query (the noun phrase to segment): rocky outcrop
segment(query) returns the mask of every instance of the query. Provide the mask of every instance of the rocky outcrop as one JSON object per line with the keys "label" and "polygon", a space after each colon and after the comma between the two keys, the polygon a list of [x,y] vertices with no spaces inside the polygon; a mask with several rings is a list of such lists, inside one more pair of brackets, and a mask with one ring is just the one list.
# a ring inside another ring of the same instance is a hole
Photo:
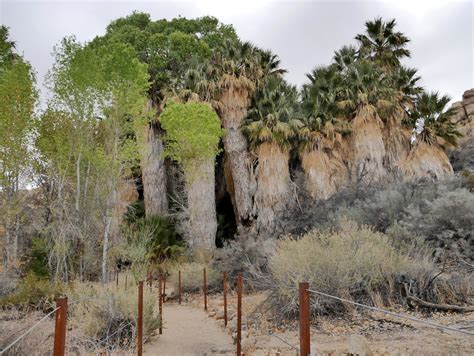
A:
{"label": "rocky outcrop", "polygon": [[459,130],[463,136],[459,140],[459,146],[449,152],[450,160],[453,166],[454,171],[469,171],[474,172],[474,89],[471,89],[464,92],[462,99],[462,101],[456,102],[451,107],[456,110],[456,114],[453,117],[453,122],[457,124]]}
{"label": "rocky outcrop", "polygon": [[474,88],[464,92],[462,99],[462,101],[456,102],[452,105],[452,109],[456,109],[456,113],[453,117],[453,122],[457,124],[460,132],[462,133],[463,137],[459,141],[460,146],[474,136]]}

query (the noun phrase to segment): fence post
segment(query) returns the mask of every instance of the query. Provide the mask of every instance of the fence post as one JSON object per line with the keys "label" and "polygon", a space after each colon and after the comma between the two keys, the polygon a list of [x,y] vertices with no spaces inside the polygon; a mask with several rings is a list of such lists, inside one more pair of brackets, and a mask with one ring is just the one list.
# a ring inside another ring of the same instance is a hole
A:
{"label": "fence post", "polygon": [[158,294],[159,292],[159,314],[160,318],[159,333],[161,336],[162,332],[162,326],[163,322],[162,313],[162,300],[163,296],[162,291],[162,275],[160,272],[159,281],[159,288]]}
{"label": "fence post", "polygon": [[207,290],[206,273],[206,268],[203,269],[204,279],[203,289],[204,295],[204,310],[207,311]]}
{"label": "fence post", "polygon": [[237,288],[237,356],[241,356],[241,339],[242,317],[242,277],[240,272],[238,273]]}
{"label": "fence post", "polygon": [[166,287],[166,271],[163,276],[163,297],[162,301],[163,305],[165,303]]}
{"label": "fence post", "polygon": [[116,269],[116,289],[118,289],[119,279],[119,269]]}
{"label": "fence post", "polygon": [[299,317],[300,339],[300,356],[307,356],[311,354],[310,347],[310,301],[308,289],[309,289],[309,283],[303,282],[299,284]]}
{"label": "fence post", "polygon": [[142,356],[143,336],[143,281],[140,281],[138,287],[138,302],[137,333],[137,354],[138,356]]}
{"label": "fence post", "polygon": [[223,288],[224,306],[224,322],[225,328],[227,325],[227,273],[225,272],[223,272]]}
{"label": "fence post", "polygon": [[65,356],[65,345],[66,331],[67,311],[68,301],[67,297],[61,297],[56,300],[56,305],[58,309],[55,313],[55,323],[54,346],[54,351],[53,356]]}
{"label": "fence post", "polygon": [[181,271],[179,271],[178,278],[178,299],[180,306],[181,304]]}
{"label": "fence post", "polygon": [[127,290],[127,285],[128,271],[126,271],[125,274],[125,283],[124,281],[125,286],[125,290]]}

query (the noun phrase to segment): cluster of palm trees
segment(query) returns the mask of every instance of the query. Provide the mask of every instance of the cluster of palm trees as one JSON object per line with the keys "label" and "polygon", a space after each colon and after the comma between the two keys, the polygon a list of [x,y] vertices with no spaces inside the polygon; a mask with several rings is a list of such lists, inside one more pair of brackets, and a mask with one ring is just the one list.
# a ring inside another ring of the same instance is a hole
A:
{"label": "cluster of palm trees", "polygon": [[[459,134],[450,120],[451,111],[445,109],[450,99],[435,93],[427,93],[418,84],[420,79],[416,70],[402,66],[401,61],[411,54],[406,47],[410,39],[396,29],[396,20],[386,22],[379,18],[367,22],[365,33],[356,36],[357,46],[345,46],[336,52],[331,64],[315,68],[300,91],[285,81],[278,57],[272,53],[240,41],[233,32],[219,32],[222,27],[213,21],[220,40],[226,37],[222,44],[214,46],[213,40],[203,46],[212,48],[209,55],[190,55],[179,67],[174,61],[168,72],[174,75],[158,93],[151,95],[159,112],[166,107],[166,98],[205,103],[213,106],[225,131],[222,141],[224,157],[224,172],[226,187],[231,199],[238,228],[244,233],[248,228],[256,229],[257,233],[270,235],[275,230],[280,212],[290,207],[295,196],[290,176],[289,162],[293,159],[300,160],[304,173],[304,187],[316,199],[326,199],[348,184],[378,181],[400,176],[408,178],[426,176],[441,178],[453,172],[443,148],[447,145],[454,144]],[[146,215],[167,214],[165,162],[160,154],[163,148],[160,136],[166,134],[160,128],[158,115],[150,124],[146,134],[150,148],[143,150],[142,169]],[[169,26],[178,26],[179,31],[190,30],[181,27],[184,23],[172,21]],[[192,41],[201,41],[202,37],[189,35]],[[216,216],[214,211],[206,216]],[[215,232],[208,239],[215,239]]]}
{"label": "cluster of palm trees", "polygon": [[219,115],[226,132],[223,138],[227,187],[231,195],[238,224],[255,226],[259,233],[271,233],[275,228],[279,213],[291,205],[292,195],[289,167],[290,153],[295,151],[301,160],[305,176],[305,187],[314,198],[328,198],[347,184],[363,182],[368,183],[397,177],[410,178],[427,176],[440,179],[453,172],[443,148],[447,145],[454,145],[459,134],[450,118],[452,112],[446,109],[450,98],[433,93],[427,93],[418,85],[419,77],[416,70],[402,65],[400,60],[411,55],[406,46],[410,40],[396,29],[395,19],[385,23],[381,18],[366,22],[366,33],[355,36],[358,46],[345,46],[336,52],[331,65],[318,67],[307,75],[309,82],[305,84],[300,92],[285,81],[276,56],[246,43],[235,42],[216,52],[208,61],[194,65],[186,75],[187,80],[181,92],[212,103]]}

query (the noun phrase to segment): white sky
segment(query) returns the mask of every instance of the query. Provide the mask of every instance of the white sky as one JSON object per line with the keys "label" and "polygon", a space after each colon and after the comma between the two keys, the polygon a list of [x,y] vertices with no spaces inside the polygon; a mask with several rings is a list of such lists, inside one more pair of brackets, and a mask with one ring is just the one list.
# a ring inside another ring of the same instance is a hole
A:
{"label": "white sky", "polygon": [[214,0],[190,1],[46,1],[0,0],[0,22],[10,27],[11,38],[16,41],[18,50],[29,60],[37,72],[40,87],[48,69],[52,66],[53,59],[51,55],[54,46],[65,36],[74,34],[81,41],[87,41],[98,35],[104,34],[106,26],[114,19],[125,16],[136,10],[150,13],[153,20],[164,18],[170,19],[180,15],[189,18],[212,14],[225,24],[233,24],[240,38],[250,41],[261,47],[270,49],[282,58],[282,67],[288,69],[287,80],[300,86],[305,80],[305,74],[318,65],[328,64],[336,50],[345,44],[353,43],[355,35],[364,31],[364,21],[380,16],[386,19],[396,18],[399,30],[406,34],[413,41],[408,45],[413,57],[405,63],[418,68],[426,88],[448,94],[457,102],[465,90],[474,87],[474,64],[473,31],[474,6],[472,1],[349,1],[281,1],[259,0],[222,1]]}

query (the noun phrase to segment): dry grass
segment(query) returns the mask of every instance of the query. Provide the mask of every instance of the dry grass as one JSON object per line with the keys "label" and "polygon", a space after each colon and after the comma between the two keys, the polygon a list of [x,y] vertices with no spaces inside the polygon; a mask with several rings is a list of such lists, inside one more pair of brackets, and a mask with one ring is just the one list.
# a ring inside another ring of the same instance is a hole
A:
{"label": "dry grass", "polygon": [[[467,302],[472,290],[472,277],[457,275],[450,278],[435,278],[438,271],[434,264],[421,254],[410,254],[395,248],[390,237],[382,233],[378,233],[367,227],[361,226],[346,220],[338,231],[322,231],[314,230],[297,240],[291,237],[284,238],[278,242],[276,252],[269,260],[270,277],[269,286],[273,285],[273,306],[286,316],[295,316],[298,309],[297,303],[298,297],[297,288],[299,282],[306,281],[316,290],[368,304],[389,306],[396,303],[406,303],[404,298],[406,291],[427,301],[456,304]],[[338,302],[322,297],[315,296],[312,305],[313,313],[330,314],[344,313],[351,309]]]}
{"label": "dry grass", "polygon": [[[126,290],[119,288],[112,288],[108,290],[96,285],[83,284],[76,287],[69,297],[69,324],[73,331],[70,336],[69,349],[73,352],[98,352],[103,350],[111,352],[135,348],[138,300],[136,287],[130,287]],[[149,292],[148,288],[144,288],[144,337],[146,341],[159,326],[160,320],[156,308],[157,295]]]}
{"label": "dry grass", "polygon": [[207,263],[203,262],[185,262],[176,265],[170,268],[171,282],[173,286],[178,286],[179,271],[181,271],[182,283],[182,290],[185,292],[197,292],[203,288],[203,269],[206,268],[206,275],[207,287],[209,291],[213,291],[220,286],[221,277],[219,273]]}

